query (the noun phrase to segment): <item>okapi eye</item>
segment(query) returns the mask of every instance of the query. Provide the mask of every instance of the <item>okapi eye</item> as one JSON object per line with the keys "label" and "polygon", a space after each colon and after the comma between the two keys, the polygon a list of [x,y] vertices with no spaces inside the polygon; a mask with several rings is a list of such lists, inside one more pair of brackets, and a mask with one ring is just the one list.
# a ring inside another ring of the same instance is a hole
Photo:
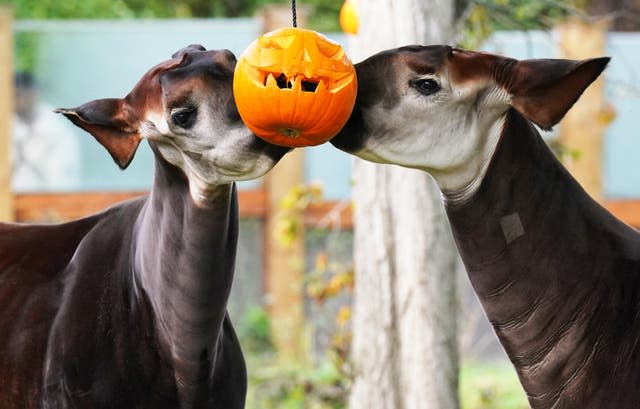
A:
{"label": "okapi eye", "polygon": [[176,125],[182,128],[187,129],[191,127],[195,121],[197,112],[196,108],[183,108],[175,110],[171,115],[172,122]]}
{"label": "okapi eye", "polygon": [[441,88],[437,81],[429,78],[422,78],[420,79],[414,79],[410,81],[410,85],[423,94],[428,96],[434,94],[440,90]]}

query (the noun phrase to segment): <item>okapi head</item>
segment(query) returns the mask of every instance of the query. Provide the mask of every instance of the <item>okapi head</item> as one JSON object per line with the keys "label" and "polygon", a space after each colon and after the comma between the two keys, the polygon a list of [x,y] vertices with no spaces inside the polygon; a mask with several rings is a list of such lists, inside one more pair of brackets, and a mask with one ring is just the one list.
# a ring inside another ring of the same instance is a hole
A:
{"label": "okapi head", "polygon": [[610,58],[598,58],[580,61],[553,59],[527,60],[522,61],[491,54],[467,51],[446,46],[408,46],[379,53],[356,65],[359,85],[357,101],[350,120],[341,132],[331,141],[336,147],[370,161],[395,164],[424,170],[432,174],[445,194],[470,194],[477,188],[501,134],[505,113],[512,108],[543,129],[549,129],[561,119],[585,89],[605,68]]}
{"label": "okapi head", "polygon": [[271,169],[287,150],[264,142],[253,135],[243,124],[237,111],[233,97],[232,88],[233,73],[236,62],[235,56],[229,50],[208,50],[198,45],[191,45],[176,52],[171,59],[152,68],[145,74],[126,97],[94,100],[76,108],[57,110],[78,126],[90,133],[106,148],[120,168],[125,169],[130,163],[141,140],[148,140],[156,156],[181,169],[188,180],[191,195],[196,203],[205,203],[214,186],[235,181],[251,179],[261,176]]}

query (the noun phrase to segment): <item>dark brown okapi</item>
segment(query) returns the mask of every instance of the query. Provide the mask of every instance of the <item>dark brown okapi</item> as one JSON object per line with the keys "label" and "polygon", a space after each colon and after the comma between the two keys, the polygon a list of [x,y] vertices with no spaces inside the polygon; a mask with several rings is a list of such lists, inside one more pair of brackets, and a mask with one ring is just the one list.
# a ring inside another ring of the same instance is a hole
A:
{"label": "dark brown okapi", "polygon": [[148,139],[156,160],[154,183],[148,196],[118,204],[98,214],[83,219],[56,225],[0,224],[0,407],[4,409],[119,408],[243,408],[246,394],[246,370],[241,349],[225,309],[232,281],[238,230],[237,199],[234,181],[258,177],[268,171],[287,150],[271,146],[252,135],[241,122],[232,97],[232,77],[236,58],[228,51],[208,51],[193,45],[175,54],[173,59],[150,69],[125,99],[102,99],[60,112],[99,140],[123,169],[129,164],[141,139]]}
{"label": "dark brown okapi", "polygon": [[382,52],[356,65],[360,88],[354,112],[346,128],[331,142],[337,147],[366,159],[421,169],[430,173],[439,185],[456,242],[472,284],[493,327],[512,362],[534,409],[631,409],[640,408],[640,233],[618,220],[588,196],[552,154],[531,122],[547,130],[559,121],[587,87],[606,68],[608,57],[579,61],[557,60],[516,60],[495,55],[465,51],[445,46],[412,46]]}

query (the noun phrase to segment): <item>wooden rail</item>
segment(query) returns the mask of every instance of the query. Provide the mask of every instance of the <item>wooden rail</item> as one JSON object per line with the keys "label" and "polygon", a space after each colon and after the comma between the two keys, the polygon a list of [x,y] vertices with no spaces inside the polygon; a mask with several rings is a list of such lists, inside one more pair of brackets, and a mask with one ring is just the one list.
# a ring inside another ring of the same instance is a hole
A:
{"label": "wooden rail", "polygon": [[[146,191],[104,192],[96,192],[86,191],[84,192],[60,193],[21,193],[15,195],[15,220],[22,222],[53,222],[70,220],[80,218],[100,211],[119,202],[148,194]],[[262,218],[266,213],[266,200],[264,190],[259,189],[253,190],[243,190],[239,191],[240,213],[242,217],[255,217]]]}
{"label": "wooden rail", "polygon": [[[15,195],[15,220],[21,222],[58,222],[81,218],[100,211],[119,202],[131,199],[147,194],[145,191],[104,192],[84,191],[86,192],[56,193],[21,193]],[[326,202],[322,203],[309,205],[304,214],[304,222],[306,227],[323,227],[345,229],[352,229],[353,225],[351,208],[349,204],[334,202]],[[267,218],[268,209],[265,189],[239,190],[239,212],[241,217],[250,218]]]}
{"label": "wooden rail", "polygon": [[[62,221],[80,218],[100,211],[118,202],[147,194],[143,190],[132,192],[84,192],[62,193],[43,193],[15,194],[15,220],[22,222],[49,222]],[[349,230],[353,228],[352,206],[347,203],[328,201],[323,203],[310,205],[304,213],[304,222],[306,227],[336,228]],[[239,190],[239,211],[241,217],[260,218],[266,218],[268,209],[265,189]],[[617,217],[626,223],[636,228],[640,228],[640,199],[632,200],[604,200],[604,206]]]}
{"label": "wooden rail", "polygon": [[640,230],[640,199],[628,200],[605,200],[604,205],[611,213],[624,222]]}

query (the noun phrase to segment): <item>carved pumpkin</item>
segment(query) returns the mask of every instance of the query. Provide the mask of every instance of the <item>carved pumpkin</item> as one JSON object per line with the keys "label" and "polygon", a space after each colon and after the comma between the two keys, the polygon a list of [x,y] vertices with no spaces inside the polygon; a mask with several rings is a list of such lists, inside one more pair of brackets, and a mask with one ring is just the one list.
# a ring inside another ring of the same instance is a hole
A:
{"label": "carved pumpkin", "polygon": [[344,126],[352,111],[357,91],[357,80],[354,67],[341,46],[316,32],[297,28],[282,28],[266,34],[254,41],[241,56],[235,68],[233,91],[238,110],[245,124],[258,136],[271,143],[284,146],[295,147],[318,145],[332,138]]}

